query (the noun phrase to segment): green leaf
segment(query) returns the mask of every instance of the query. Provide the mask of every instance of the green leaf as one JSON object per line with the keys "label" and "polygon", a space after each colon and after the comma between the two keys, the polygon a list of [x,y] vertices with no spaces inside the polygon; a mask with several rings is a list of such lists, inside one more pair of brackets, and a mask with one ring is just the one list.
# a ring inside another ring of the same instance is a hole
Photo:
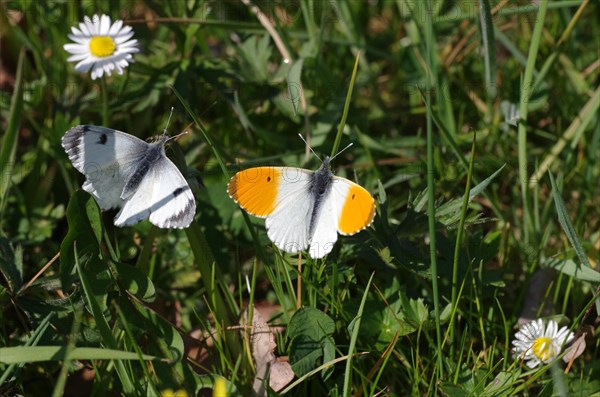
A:
{"label": "green leaf", "polygon": [[496,62],[494,30],[493,21],[491,13],[491,8],[489,0],[480,0],[480,19],[482,42],[485,73],[485,80],[488,98],[497,95],[495,82],[496,82]]}
{"label": "green leaf", "polygon": [[86,192],[82,190],[78,190],[71,198],[67,208],[67,219],[69,227],[67,234],[61,243],[60,266],[61,281],[65,290],[69,290],[71,284],[75,273],[74,268],[75,261],[73,247],[74,242],[77,241],[77,250],[82,258],[87,255],[97,256],[99,252],[101,237],[103,233],[100,210],[95,200]]}
{"label": "green leaf", "polygon": [[580,263],[577,263],[571,259],[562,260],[558,259],[547,259],[543,264],[548,267],[553,268],[569,276],[573,277],[578,280],[583,281],[588,281],[596,283],[600,282],[600,273],[590,267],[585,266]]}
{"label": "green leaf", "polygon": [[403,318],[406,319],[409,324],[416,329],[421,328],[426,322],[428,318],[428,311],[421,298],[415,299],[408,299],[404,293],[401,293],[402,311]]}
{"label": "green leaf", "polygon": [[291,339],[301,335],[305,335],[310,337],[315,340],[319,340],[328,335],[331,335],[335,330],[335,323],[328,315],[317,309],[310,307],[306,307],[298,310],[291,319],[288,328],[288,337]]}
{"label": "green leaf", "polygon": [[322,358],[324,354],[323,349],[318,342],[306,335],[300,335],[293,339],[290,345],[290,354],[289,358],[292,369],[297,376],[300,377],[311,371],[318,366],[318,360]]}
{"label": "green leaf", "polygon": [[[460,209],[464,198],[460,197],[449,201],[438,207],[436,211],[436,217],[440,219],[440,221],[446,225],[452,224],[458,222],[461,213]],[[481,193],[504,168],[507,164],[503,164],[500,168],[487,178],[472,188],[469,193],[469,202],[475,197]],[[423,205],[427,202],[426,200]]]}
{"label": "green leaf", "polygon": [[303,63],[303,59],[298,59],[300,60],[295,61],[288,72],[287,79],[287,85],[288,83],[287,92],[288,100],[293,104],[294,115],[298,113],[298,105],[300,101],[301,95],[305,95],[302,90],[301,75]]}
{"label": "green leaf", "polygon": [[147,275],[135,267],[125,264],[116,264],[114,268],[118,274],[119,279],[118,280],[124,289],[141,300],[148,302],[153,302],[156,297],[156,293],[154,285]]}
{"label": "green leaf", "polygon": [[[14,347],[0,348],[0,363],[7,364],[27,363],[44,361],[85,360],[138,360],[138,353],[111,349],[101,348],[76,348],[71,351],[67,358],[67,346],[20,346]],[[156,357],[148,355],[144,355],[143,360],[154,360]]]}
{"label": "green leaf", "polygon": [[290,345],[290,363],[295,374],[300,377],[317,367],[317,361],[326,354],[328,358],[331,357],[332,346],[327,345],[334,345],[331,336],[335,330],[335,323],[331,318],[321,311],[312,307],[307,307],[298,310],[290,320],[288,327],[288,336],[292,341]]}
{"label": "green leaf", "polygon": [[25,54],[25,49],[22,48],[19,55],[15,85],[11,101],[8,124],[3,138],[0,142],[0,223],[2,223],[3,214],[6,203],[7,194],[12,180],[12,175],[15,165],[15,159],[21,115],[23,112],[23,73]]}
{"label": "green leaf", "polygon": [[[92,287],[82,269],[78,256],[75,257],[75,263],[77,272],[80,278],[87,302],[103,340],[104,344],[111,349],[116,350],[118,345],[116,340],[112,333],[107,321],[97,300]],[[123,387],[124,393],[128,395],[135,392],[135,386],[134,386],[123,362],[118,360],[115,363],[115,368]],[[76,247],[74,250],[76,255],[78,254]]]}
{"label": "green leaf", "polygon": [[22,268],[22,261],[19,265],[12,247],[8,239],[0,236],[0,271],[8,283],[9,289],[13,295],[21,288],[22,284],[23,269]]}
{"label": "green leaf", "polygon": [[483,394],[484,396],[495,397],[500,397],[508,395],[512,388],[514,384],[517,380],[521,372],[517,369],[513,371],[502,371],[495,377],[493,381],[488,384],[485,388]]}
{"label": "green leaf", "polygon": [[559,221],[569,240],[581,262],[583,264],[589,268],[591,268],[589,261],[575,230],[571,222],[566,208],[553,176],[551,172],[548,172],[552,187],[552,193]]}

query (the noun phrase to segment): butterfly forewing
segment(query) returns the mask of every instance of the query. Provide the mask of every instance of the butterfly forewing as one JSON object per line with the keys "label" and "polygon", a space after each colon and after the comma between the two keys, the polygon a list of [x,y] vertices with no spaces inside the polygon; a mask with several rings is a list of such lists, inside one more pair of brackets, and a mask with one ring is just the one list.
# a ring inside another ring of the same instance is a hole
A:
{"label": "butterfly forewing", "polygon": [[337,228],[338,232],[344,235],[352,235],[368,227],[373,221],[375,214],[375,203],[373,198],[369,192],[359,185],[347,179],[339,177],[334,177],[332,189],[332,200],[338,203],[337,210]]}
{"label": "butterfly forewing", "polygon": [[123,201],[120,197],[125,184],[134,172],[136,165],[145,154],[148,148],[149,144],[129,134],[103,127],[87,125],[81,125],[71,129],[62,137],[62,145],[76,169],[86,176],[83,188],[95,197],[100,206],[104,210],[121,206]]}

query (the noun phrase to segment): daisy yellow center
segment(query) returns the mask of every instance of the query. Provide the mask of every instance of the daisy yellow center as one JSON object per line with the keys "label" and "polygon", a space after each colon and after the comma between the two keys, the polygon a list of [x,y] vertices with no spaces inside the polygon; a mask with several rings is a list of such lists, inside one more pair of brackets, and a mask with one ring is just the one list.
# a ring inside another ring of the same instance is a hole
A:
{"label": "daisy yellow center", "polygon": [[97,57],[106,57],[111,55],[115,52],[116,46],[115,42],[111,37],[107,36],[95,36],[90,40],[89,46],[91,54]]}
{"label": "daisy yellow center", "polygon": [[538,337],[534,342],[532,348],[534,354],[541,360],[546,361],[551,358],[552,358],[554,354],[552,342],[551,338],[547,337]]}

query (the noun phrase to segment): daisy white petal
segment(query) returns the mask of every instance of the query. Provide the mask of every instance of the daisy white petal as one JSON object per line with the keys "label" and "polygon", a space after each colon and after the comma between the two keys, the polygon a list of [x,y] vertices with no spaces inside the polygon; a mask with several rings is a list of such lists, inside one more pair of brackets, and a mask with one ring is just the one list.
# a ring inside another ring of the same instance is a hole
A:
{"label": "daisy white petal", "polygon": [[87,47],[89,44],[89,38],[84,36],[79,36],[72,34],[68,34],[69,39],[70,39],[76,43],[84,45]]}
{"label": "daisy white petal", "polygon": [[116,20],[112,26],[110,28],[108,35],[114,36],[118,34],[121,29],[123,22],[122,20]]}
{"label": "daisy white petal", "polygon": [[99,30],[99,34],[102,35],[108,35],[111,27],[111,21],[110,17],[106,15],[102,15],[100,19]]}
{"label": "daisy white petal", "polygon": [[119,44],[122,44],[131,38],[134,34],[134,32],[129,32],[129,33],[122,35],[124,34],[120,34],[116,37],[115,38],[115,42]]}
{"label": "daisy white petal", "polygon": [[97,35],[97,33],[94,21],[87,17],[84,18],[84,23],[86,28],[90,35]]}
{"label": "daisy white petal", "polygon": [[129,33],[132,29],[132,27],[128,25],[126,25],[117,33],[121,35]]}
{"label": "daisy white petal", "polygon": [[80,30],[84,36],[91,36],[92,34],[88,28],[87,24],[83,23],[79,23],[79,26]]}
{"label": "daisy white petal", "polygon": [[86,72],[90,70],[94,64],[94,61],[89,59],[90,58],[86,58],[75,65],[75,70],[79,72]]}
{"label": "daisy white petal", "polygon": [[71,62],[75,62],[80,61],[88,57],[89,56],[85,53],[81,54],[76,54],[71,56],[67,58],[67,61]]}

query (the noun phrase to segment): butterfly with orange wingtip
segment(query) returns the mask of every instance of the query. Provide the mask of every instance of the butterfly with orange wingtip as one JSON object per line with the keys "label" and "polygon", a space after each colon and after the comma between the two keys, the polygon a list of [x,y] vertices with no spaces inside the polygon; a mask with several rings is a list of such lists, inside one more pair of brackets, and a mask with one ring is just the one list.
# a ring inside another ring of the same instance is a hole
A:
{"label": "butterfly with orange wingtip", "polygon": [[329,167],[331,159],[326,157],[317,172],[293,167],[255,167],[238,172],[230,180],[227,189],[229,195],[238,205],[252,215],[266,219],[265,223],[268,237],[280,249],[291,254],[308,249],[311,258],[321,258],[330,253],[339,233],[343,235],[352,235],[368,227],[373,221],[375,213],[374,199],[366,189],[345,178],[334,176]]}

